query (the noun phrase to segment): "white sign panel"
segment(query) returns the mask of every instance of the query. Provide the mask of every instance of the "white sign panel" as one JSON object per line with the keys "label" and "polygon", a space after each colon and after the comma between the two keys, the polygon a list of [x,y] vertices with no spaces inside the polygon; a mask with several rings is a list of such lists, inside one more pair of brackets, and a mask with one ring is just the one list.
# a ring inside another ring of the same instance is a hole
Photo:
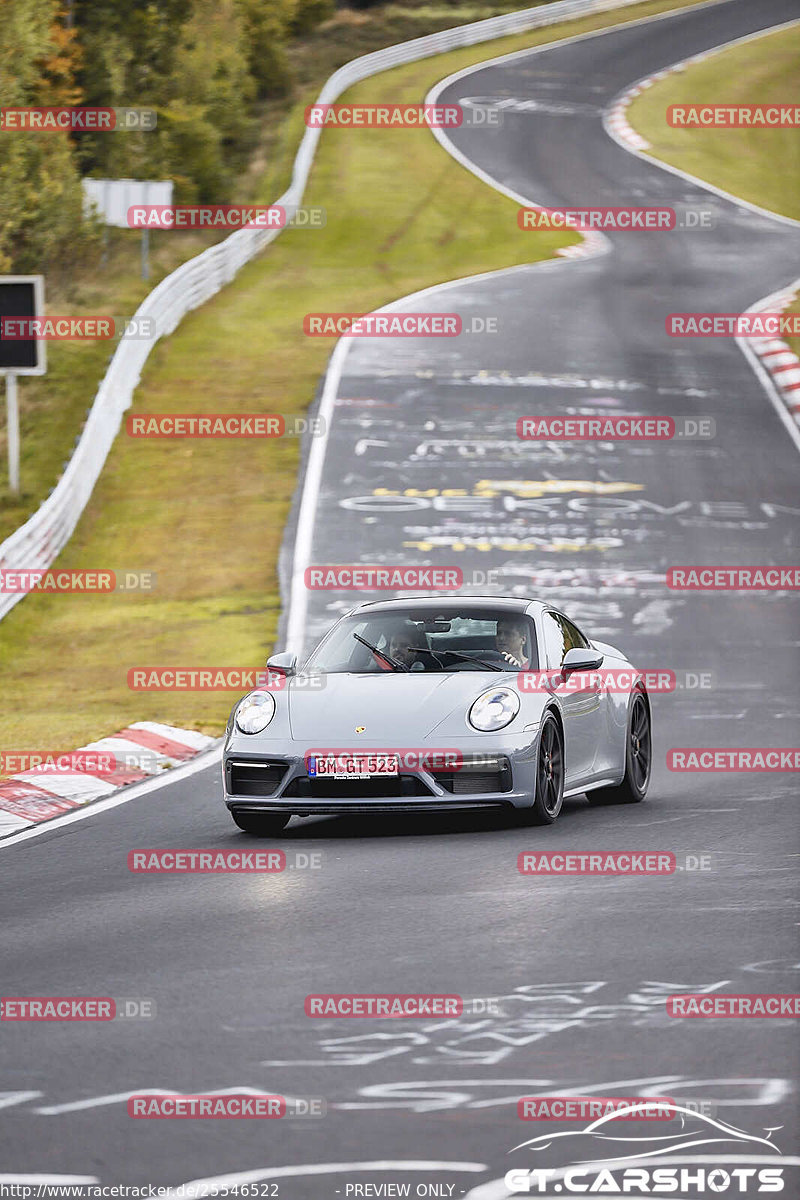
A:
{"label": "white sign panel", "polygon": [[142,181],[130,179],[108,180],[87,178],[83,180],[84,208],[88,215],[94,203],[105,224],[122,228],[129,228],[127,217],[130,206],[163,205],[172,205],[173,182],[169,180],[163,181]]}

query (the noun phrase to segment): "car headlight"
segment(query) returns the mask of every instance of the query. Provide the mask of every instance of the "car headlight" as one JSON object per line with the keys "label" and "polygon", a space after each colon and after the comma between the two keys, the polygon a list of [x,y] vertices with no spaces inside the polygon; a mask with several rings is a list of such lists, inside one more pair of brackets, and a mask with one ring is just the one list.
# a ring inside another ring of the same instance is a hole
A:
{"label": "car headlight", "polygon": [[275,713],[275,700],[270,692],[255,691],[246,696],[238,705],[235,714],[235,725],[242,732],[246,734],[255,734],[264,730],[269,724]]}
{"label": "car headlight", "polygon": [[473,704],[469,713],[469,722],[476,729],[488,732],[501,729],[512,721],[520,710],[520,701],[517,693],[507,688],[496,688],[481,695]]}

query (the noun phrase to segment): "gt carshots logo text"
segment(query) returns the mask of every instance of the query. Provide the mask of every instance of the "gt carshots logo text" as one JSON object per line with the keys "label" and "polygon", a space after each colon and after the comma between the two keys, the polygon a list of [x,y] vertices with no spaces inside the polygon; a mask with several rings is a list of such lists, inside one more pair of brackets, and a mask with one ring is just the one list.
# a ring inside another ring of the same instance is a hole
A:
{"label": "gt carshots logo text", "polygon": [[784,1191],[783,1167],[696,1167],[662,1166],[613,1168],[593,1166],[583,1166],[561,1170],[541,1168],[515,1168],[505,1174],[504,1183],[510,1193],[555,1196],[556,1191],[570,1195],[601,1194],[623,1196],[671,1195],[683,1198],[727,1193],[731,1195],[776,1194]]}
{"label": "gt carshots logo text", "polygon": [[[506,1173],[504,1181],[509,1194],[532,1194],[552,1198],[559,1194],[631,1196],[673,1195],[681,1200],[710,1195],[774,1194],[784,1191],[783,1170],[800,1162],[797,1158],[784,1158],[779,1147],[769,1138],[773,1130],[763,1130],[768,1136],[755,1135],[720,1119],[697,1113],[679,1103],[661,1098],[661,1103],[681,1119],[679,1132],[664,1134],[641,1127],[638,1132],[624,1134],[615,1127],[643,1102],[635,1099],[630,1106],[617,1108],[578,1131],[551,1132],[532,1137],[512,1149],[535,1152],[549,1149],[556,1142],[565,1139],[575,1163],[552,1168],[515,1168]],[[624,1147],[612,1145],[623,1141]],[[776,1158],[780,1165],[770,1165]]]}

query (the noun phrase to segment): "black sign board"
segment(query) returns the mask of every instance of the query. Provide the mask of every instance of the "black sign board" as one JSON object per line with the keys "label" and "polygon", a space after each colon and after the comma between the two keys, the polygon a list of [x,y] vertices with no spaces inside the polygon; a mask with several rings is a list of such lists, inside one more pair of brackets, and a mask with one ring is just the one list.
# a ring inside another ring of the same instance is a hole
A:
{"label": "black sign board", "polygon": [[43,276],[0,276],[0,374],[38,375],[46,372],[44,341],[33,337],[14,339],[4,336],[3,318],[26,318],[43,316]]}

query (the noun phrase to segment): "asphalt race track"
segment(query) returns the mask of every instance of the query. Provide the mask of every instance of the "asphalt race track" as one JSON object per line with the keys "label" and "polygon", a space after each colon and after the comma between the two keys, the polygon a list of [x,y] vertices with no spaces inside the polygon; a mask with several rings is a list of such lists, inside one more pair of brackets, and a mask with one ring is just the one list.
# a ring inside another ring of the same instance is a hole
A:
{"label": "asphalt race track", "polygon": [[[699,51],[799,16],[792,0],[732,0],[475,69],[444,87],[441,99],[539,100],[535,112],[505,108],[502,128],[452,130],[453,145],[499,184],[544,205],[683,205],[713,212],[713,228],[609,234],[605,253],[466,280],[397,306],[497,319],[497,331],[443,339],[355,340],[340,374],[308,561],[458,565],[466,574],[493,571],[502,591],[552,597],[596,636],[618,644],[637,664],[675,670],[685,687],[654,699],[656,770],[645,806],[605,810],[571,799],[554,828],[525,830],[489,817],[294,820],[280,841],[292,869],[274,876],[131,875],[126,854],[136,847],[228,848],[259,845],[237,832],[221,805],[218,760],[122,804],[2,847],[3,992],[12,995],[92,995],[155,1000],[153,1020],[4,1024],[0,1179],[38,1173],[129,1184],[165,1184],[297,1166],[269,1195],[335,1199],[352,1183],[440,1184],[454,1198],[531,1160],[517,1144],[543,1131],[517,1119],[518,1096],[569,1089],[580,1095],[658,1095],[702,1102],[749,1135],[768,1136],[788,1156],[796,1143],[797,1038],[792,1020],[683,1021],[666,1016],[664,998],[674,992],[786,993],[796,991],[797,795],[792,774],[675,774],[665,767],[671,746],[792,746],[799,718],[797,603],[786,594],[679,593],[664,586],[666,569],[677,564],[794,564],[798,548],[797,449],[733,339],[669,339],[663,321],[671,311],[740,311],[800,275],[800,229],[735,205],[627,153],[603,132],[602,111],[637,79]],[[270,1121],[132,1121],[126,1095],[151,1089],[193,1093],[249,1089],[327,1101],[325,1118]],[[715,438],[675,443],[519,442],[516,419],[567,411],[592,415],[621,412],[715,419]],[[302,1005],[308,992],[452,993],[497,1004],[459,1021],[309,1020]],[[669,850],[684,868],[669,878],[524,878],[516,870],[517,853],[530,848]],[[358,597],[316,591],[305,596],[309,642]],[[796,1168],[787,1167],[786,1197],[797,1195]]]}

